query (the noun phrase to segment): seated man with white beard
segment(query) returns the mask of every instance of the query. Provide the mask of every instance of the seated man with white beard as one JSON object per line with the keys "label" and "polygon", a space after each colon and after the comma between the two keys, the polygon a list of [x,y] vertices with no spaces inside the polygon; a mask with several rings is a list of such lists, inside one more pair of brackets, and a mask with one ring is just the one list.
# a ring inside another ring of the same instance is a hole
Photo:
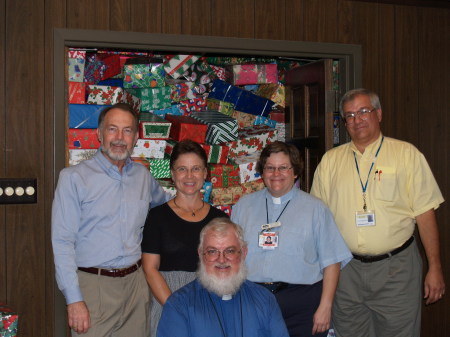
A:
{"label": "seated man with white beard", "polygon": [[247,252],[247,245],[243,238],[243,229],[226,218],[215,218],[206,225],[201,231],[198,252],[200,260],[197,279],[172,294],[164,305],[162,314],[157,331],[157,337],[208,337],[215,336],[232,337],[236,336],[257,337],[289,337],[287,329],[275,298],[267,289],[246,280],[247,270],[244,262]]}

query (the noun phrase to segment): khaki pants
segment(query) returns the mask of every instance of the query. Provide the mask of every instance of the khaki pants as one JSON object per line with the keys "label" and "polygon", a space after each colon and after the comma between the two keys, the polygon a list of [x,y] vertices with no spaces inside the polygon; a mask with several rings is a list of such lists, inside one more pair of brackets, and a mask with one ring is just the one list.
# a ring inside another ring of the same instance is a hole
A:
{"label": "khaki pants", "polygon": [[422,273],[422,262],[415,240],[408,248],[396,255],[381,261],[370,263],[362,263],[354,258],[341,272],[333,308],[333,325],[337,337],[420,337]]}
{"label": "khaki pants", "polygon": [[95,337],[148,337],[150,332],[149,325],[149,303],[150,296],[149,289],[141,267],[137,271],[126,276],[116,278],[92,274],[78,271],[79,285],[90,314],[91,322],[91,327],[86,334],[79,334],[72,331],[72,336]]}

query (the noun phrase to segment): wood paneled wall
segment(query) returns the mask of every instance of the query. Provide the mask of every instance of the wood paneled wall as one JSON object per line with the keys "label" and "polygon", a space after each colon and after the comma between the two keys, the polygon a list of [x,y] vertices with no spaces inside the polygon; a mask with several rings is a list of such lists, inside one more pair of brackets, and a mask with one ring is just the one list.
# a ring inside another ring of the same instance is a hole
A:
{"label": "wood paneled wall", "polygon": [[[384,113],[383,128],[385,134],[412,142],[426,155],[446,199],[450,199],[450,75],[450,11],[447,0],[430,2],[416,1],[410,6],[407,1],[379,1],[323,0],[44,0],[0,0],[0,65],[0,177],[36,177],[38,181],[38,204],[0,206],[0,301],[7,302],[20,313],[20,336],[54,336],[54,278],[50,238],[51,206],[54,188],[53,113],[53,28],[95,29],[175,34],[184,34],[303,41],[361,44],[363,52],[363,85],[380,93]],[[443,301],[423,309],[423,336],[445,336],[450,330],[450,300],[447,296]],[[450,286],[449,264],[450,260],[450,206],[447,201],[438,211],[446,284]]]}

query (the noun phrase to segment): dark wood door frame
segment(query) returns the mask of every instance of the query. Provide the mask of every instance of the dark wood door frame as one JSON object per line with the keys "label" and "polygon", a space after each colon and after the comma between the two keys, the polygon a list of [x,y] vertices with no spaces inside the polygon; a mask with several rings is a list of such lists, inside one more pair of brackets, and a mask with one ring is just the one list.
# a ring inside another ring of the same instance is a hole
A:
{"label": "dark wood door frame", "polygon": [[[184,53],[212,53],[244,55],[279,56],[297,58],[331,58],[340,60],[340,73],[341,77],[340,88],[341,93],[353,88],[361,86],[362,60],[362,50],[360,45],[276,40],[270,40],[208,36],[177,35],[91,30],[65,29],[54,29],[53,91],[53,110],[48,112],[53,114],[53,163],[52,167],[54,176],[53,189],[55,188],[59,173],[65,166],[65,139],[67,98],[66,75],[66,47],[83,47],[110,48],[169,51]],[[64,300],[59,290],[55,286],[55,335],[60,336],[65,335],[66,319]],[[50,210],[45,214],[51,214]]]}

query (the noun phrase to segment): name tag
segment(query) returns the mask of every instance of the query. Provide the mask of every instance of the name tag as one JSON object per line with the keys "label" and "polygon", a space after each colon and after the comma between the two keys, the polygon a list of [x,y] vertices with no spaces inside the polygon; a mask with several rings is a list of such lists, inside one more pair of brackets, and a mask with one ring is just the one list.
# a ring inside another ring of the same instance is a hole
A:
{"label": "name tag", "polygon": [[355,212],[355,222],[357,227],[363,227],[374,226],[376,225],[375,216],[375,212],[371,210],[367,210],[369,211],[359,211]]}
{"label": "name tag", "polygon": [[258,240],[258,246],[264,249],[272,249],[272,250],[278,247],[278,233],[276,232],[264,232],[259,235]]}

